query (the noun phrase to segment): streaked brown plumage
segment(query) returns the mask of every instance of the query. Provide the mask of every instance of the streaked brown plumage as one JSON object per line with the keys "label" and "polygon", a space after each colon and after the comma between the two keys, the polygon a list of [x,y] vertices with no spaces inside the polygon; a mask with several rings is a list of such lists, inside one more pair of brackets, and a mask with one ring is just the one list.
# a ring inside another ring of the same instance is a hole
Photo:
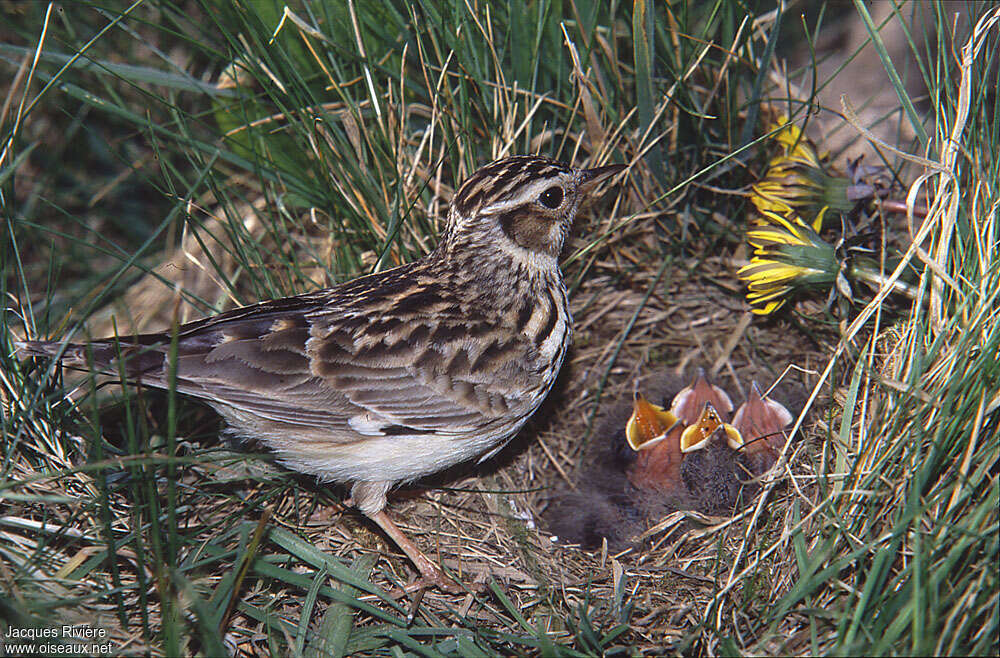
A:
{"label": "streaked brown plumage", "polygon": [[[458,190],[449,212],[448,226],[436,250],[418,261],[316,292],[242,308],[181,326],[177,335],[176,389],[213,405],[239,436],[264,442],[288,467],[330,481],[351,483],[353,502],[388,533],[416,564],[426,582],[448,587],[443,575],[395,526],[383,512],[389,488],[476,457],[487,458],[514,436],[540,404],[553,383],[570,342],[571,321],[566,292],[557,259],[582,199],[601,181],[622,170],[622,165],[580,170],[542,157],[520,156],[498,160],[477,171]],[[128,339],[95,341],[88,346],[50,341],[30,341],[17,344],[24,355],[60,355],[65,365],[117,373],[116,354],[123,352],[127,379],[166,388],[170,334],[151,334]]]}

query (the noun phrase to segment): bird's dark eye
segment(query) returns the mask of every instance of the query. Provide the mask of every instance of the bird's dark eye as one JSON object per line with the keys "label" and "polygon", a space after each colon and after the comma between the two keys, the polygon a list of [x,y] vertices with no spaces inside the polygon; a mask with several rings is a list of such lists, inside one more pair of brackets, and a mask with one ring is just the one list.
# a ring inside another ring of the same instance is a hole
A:
{"label": "bird's dark eye", "polygon": [[555,209],[559,207],[563,201],[564,195],[562,188],[558,186],[552,186],[543,192],[539,199],[543,205],[551,209]]}

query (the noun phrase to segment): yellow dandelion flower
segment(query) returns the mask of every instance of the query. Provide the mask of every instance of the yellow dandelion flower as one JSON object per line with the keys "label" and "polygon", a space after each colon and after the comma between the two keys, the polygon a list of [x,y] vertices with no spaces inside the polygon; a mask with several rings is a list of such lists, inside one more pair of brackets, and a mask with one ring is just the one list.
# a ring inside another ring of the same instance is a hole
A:
{"label": "yellow dandelion flower", "polygon": [[812,142],[806,138],[802,130],[798,125],[791,123],[789,118],[785,115],[781,115],[776,121],[768,127],[768,132],[778,130],[771,138],[778,142],[783,148],[785,158],[800,160],[805,163],[820,167],[820,158]]}
{"label": "yellow dandelion flower", "polygon": [[[793,295],[819,288],[828,288],[836,281],[840,268],[835,248],[824,241],[812,226],[815,222],[807,222],[792,212],[781,214],[767,210],[762,214],[767,223],[748,230],[747,239],[754,250],[750,263],[739,270],[737,276],[747,284],[747,299],[754,314],[767,315],[779,310]],[[817,217],[820,224],[827,208],[822,208]]]}
{"label": "yellow dandelion flower", "polygon": [[825,245],[821,238],[816,234],[817,226],[821,226],[827,209],[823,207],[812,222],[806,222],[792,211],[786,211],[781,213],[768,210],[762,212],[756,226],[747,232],[748,242],[754,247],[760,249],[773,244],[793,244],[804,245],[813,244],[816,240]]}
{"label": "yellow dandelion flower", "polygon": [[[779,154],[770,160],[764,177],[752,187],[751,200],[759,212],[795,213],[812,216],[818,221],[822,222],[822,217],[818,212],[819,208],[828,207],[840,212],[849,212],[857,205],[857,199],[850,198],[848,191],[852,184],[850,179],[828,171],[814,144],[804,134],[799,126],[789,123],[788,117],[782,116],[769,129],[778,131],[771,137],[781,146]],[[813,228],[818,232],[822,227],[822,223],[814,223]]]}

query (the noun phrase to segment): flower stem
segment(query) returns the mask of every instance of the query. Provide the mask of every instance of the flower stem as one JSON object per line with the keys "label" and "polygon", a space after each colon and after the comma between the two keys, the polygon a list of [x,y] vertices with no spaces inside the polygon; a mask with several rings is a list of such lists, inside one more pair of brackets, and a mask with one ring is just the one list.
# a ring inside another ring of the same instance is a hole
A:
{"label": "flower stem", "polygon": [[[866,282],[879,288],[883,287],[888,282],[890,277],[881,273],[855,264],[850,266],[848,273],[849,278]],[[913,300],[917,300],[918,288],[900,279],[898,279],[892,283],[892,292],[902,294]]]}
{"label": "flower stem", "polygon": [[[906,202],[893,199],[884,199],[879,204],[880,208],[886,211],[897,213],[906,214],[908,211]],[[926,217],[928,213],[928,209],[923,206],[914,206],[913,211],[914,216],[922,218]]]}

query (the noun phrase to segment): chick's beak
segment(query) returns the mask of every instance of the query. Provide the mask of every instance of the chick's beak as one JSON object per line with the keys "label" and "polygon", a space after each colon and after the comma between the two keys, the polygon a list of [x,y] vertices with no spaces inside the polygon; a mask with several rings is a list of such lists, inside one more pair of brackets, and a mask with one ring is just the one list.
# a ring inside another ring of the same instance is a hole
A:
{"label": "chick's beak", "polygon": [[607,166],[581,170],[578,183],[580,192],[584,194],[589,194],[602,182],[626,169],[627,165],[609,165]]}
{"label": "chick's beak", "polygon": [[742,434],[765,437],[775,435],[794,421],[792,414],[781,404],[763,395],[755,380],[751,386],[751,390],[746,402],[742,405],[735,415],[732,423]]}
{"label": "chick's beak", "polygon": [[717,411],[711,403],[706,403],[701,415],[696,423],[686,428],[681,437],[680,444],[682,453],[687,453],[707,447],[711,436],[720,428],[724,431],[727,442],[732,449],[740,449],[744,442],[742,436],[736,428],[729,424],[724,422]]}
{"label": "chick's beak", "polygon": [[704,368],[699,368],[693,382],[676,394],[671,405],[671,411],[686,423],[692,425],[698,422],[706,403],[710,403],[722,416],[731,413],[733,409],[731,399],[723,389],[711,383],[706,374]]}
{"label": "chick's beak", "polygon": [[631,448],[636,451],[649,447],[654,440],[662,438],[671,430],[678,426],[679,422],[674,414],[658,406],[648,402],[641,394],[637,392],[635,398],[632,414],[627,422],[625,431],[627,440]]}
{"label": "chick's beak", "polygon": [[787,435],[782,431],[794,421],[794,417],[783,405],[763,395],[756,382],[753,382],[747,400],[739,409],[733,419],[733,425],[746,439],[748,453],[781,451],[787,439]]}

